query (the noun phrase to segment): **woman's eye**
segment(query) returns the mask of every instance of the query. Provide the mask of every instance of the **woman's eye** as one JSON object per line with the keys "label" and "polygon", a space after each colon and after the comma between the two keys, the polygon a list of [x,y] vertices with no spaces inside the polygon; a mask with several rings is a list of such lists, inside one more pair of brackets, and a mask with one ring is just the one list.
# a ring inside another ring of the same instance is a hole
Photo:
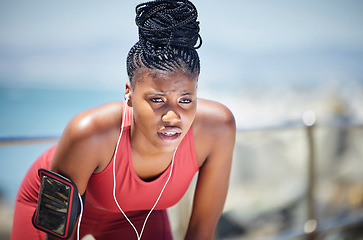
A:
{"label": "woman's eye", "polygon": [[162,103],[163,101],[163,99],[161,98],[151,98],[150,101],[156,103]]}
{"label": "woman's eye", "polygon": [[182,99],[178,102],[182,103],[187,104],[192,102],[192,100],[190,99]]}

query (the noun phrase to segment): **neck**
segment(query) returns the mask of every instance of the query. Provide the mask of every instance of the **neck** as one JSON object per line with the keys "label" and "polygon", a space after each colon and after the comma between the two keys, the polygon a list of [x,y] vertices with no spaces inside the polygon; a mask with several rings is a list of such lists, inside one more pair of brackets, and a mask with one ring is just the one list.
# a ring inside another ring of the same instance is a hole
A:
{"label": "neck", "polygon": [[133,113],[133,108],[131,108],[130,135],[130,143],[132,152],[137,152],[139,156],[140,156],[147,159],[148,158],[167,156],[170,156],[171,153],[172,155],[180,143],[181,141],[177,144],[169,145],[169,146],[165,144],[160,145],[160,143],[154,143],[147,139],[140,129],[140,125],[139,127],[135,122],[134,116]]}
{"label": "neck", "polygon": [[151,159],[162,159],[166,158],[170,159],[170,156],[174,153],[175,149],[169,149],[163,150],[158,148],[151,143],[141,134],[136,132],[137,131],[135,127],[134,123],[131,124],[130,137],[130,143],[133,156],[141,158],[145,160]]}
{"label": "neck", "polygon": [[148,147],[153,144],[141,144],[135,140],[134,141],[135,144],[132,144],[133,140],[131,137],[131,155],[133,167],[138,177],[144,181],[152,181],[158,178],[169,166],[173,162],[174,156],[176,149],[172,151],[167,151],[163,152],[153,146]]}

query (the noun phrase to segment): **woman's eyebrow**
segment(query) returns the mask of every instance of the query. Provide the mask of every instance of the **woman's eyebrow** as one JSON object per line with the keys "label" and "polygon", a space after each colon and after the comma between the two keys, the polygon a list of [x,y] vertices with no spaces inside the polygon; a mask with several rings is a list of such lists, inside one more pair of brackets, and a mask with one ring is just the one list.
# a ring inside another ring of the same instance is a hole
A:
{"label": "woman's eyebrow", "polygon": [[[165,92],[161,91],[157,91],[153,92],[147,92],[143,95],[148,96],[164,96],[169,95]],[[194,95],[194,93],[190,92],[181,92],[180,94],[179,92],[180,96],[185,96]]]}
{"label": "woman's eyebrow", "polygon": [[164,96],[168,94],[161,92],[148,92],[144,94],[147,96],[151,95],[156,96]]}

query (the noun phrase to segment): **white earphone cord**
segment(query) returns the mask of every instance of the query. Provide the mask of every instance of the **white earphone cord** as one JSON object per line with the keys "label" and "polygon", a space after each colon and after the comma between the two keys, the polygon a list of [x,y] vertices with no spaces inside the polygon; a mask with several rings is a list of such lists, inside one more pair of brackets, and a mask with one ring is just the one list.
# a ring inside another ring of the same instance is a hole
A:
{"label": "white earphone cord", "polygon": [[116,187],[115,164],[119,144],[122,136],[124,125],[126,113],[126,102],[128,101],[125,101],[124,111],[122,121],[121,127],[121,131],[116,147],[115,153],[113,159],[113,183],[114,181],[113,190],[113,197],[116,204],[119,209],[126,219],[130,224],[133,228],[136,234],[138,240],[140,240],[142,236],[147,220],[159,201],[171,177],[173,169],[174,162],[174,158],[177,150],[177,147],[175,150],[173,154],[173,158],[172,159],[170,173],[154,205],[149,212],[145,219],[141,230],[139,234],[136,228],[129,218],[127,217],[125,213],[120,206],[116,198],[116,193],[115,195]]}
{"label": "white earphone cord", "polygon": [[77,230],[77,240],[79,240],[79,234],[81,221],[83,213],[83,203],[81,195],[78,193],[78,195],[80,202],[81,209],[78,223]]}

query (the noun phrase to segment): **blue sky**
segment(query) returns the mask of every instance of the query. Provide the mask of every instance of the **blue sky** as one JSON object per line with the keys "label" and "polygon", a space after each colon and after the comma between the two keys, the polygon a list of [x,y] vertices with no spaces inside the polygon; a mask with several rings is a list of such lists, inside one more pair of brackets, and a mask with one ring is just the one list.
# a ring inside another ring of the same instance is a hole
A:
{"label": "blue sky", "polygon": [[[217,88],[224,83],[237,87],[250,86],[308,85],[323,83],[327,81],[362,81],[362,71],[360,66],[363,60],[363,2],[356,0],[347,1],[327,0],[316,1],[312,0],[297,1],[279,0],[226,0],[222,1],[197,0],[193,1],[198,8],[203,45],[199,52],[202,63],[201,86]],[[121,1],[50,1],[0,0],[0,84],[23,85],[72,88],[103,88],[108,89],[123,88],[126,81],[125,60],[128,50],[137,40],[137,29],[134,23],[134,8],[140,2],[135,0]]]}

